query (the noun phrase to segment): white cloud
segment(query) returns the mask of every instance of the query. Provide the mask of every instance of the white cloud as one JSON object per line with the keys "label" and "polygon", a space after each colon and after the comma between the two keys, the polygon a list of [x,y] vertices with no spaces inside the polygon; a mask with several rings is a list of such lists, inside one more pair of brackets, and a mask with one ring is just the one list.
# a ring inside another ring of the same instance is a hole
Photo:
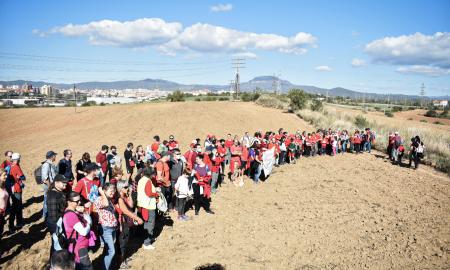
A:
{"label": "white cloud", "polygon": [[442,76],[449,76],[450,74],[450,69],[444,69],[439,67],[435,67],[423,65],[412,65],[414,66],[400,67],[396,70],[396,71],[403,74],[417,74],[429,76],[433,77]]}
{"label": "white cloud", "polygon": [[352,59],[351,65],[354,67],[361,67],[365,65],[365,61],[362,59],[361,59],[356,58]]}
{"label": "white cloud", "polygon": [[365,52],[372,56],[373,60],[376,62],[398,65],[422,65],[433,66],[443,68],[450,68],[450,33],[444,33],[438,32],[433,35],[425,35],[421,33],[417,33],[410,35],[404,35],[396,37],[387,37],[373,41],[365,46]]}
{"label": "white cloud", "polygon": [[90,43],[94,45],[104,45],[134,48],[140,48],[153,47],[163,54],[173,56],[180,52],[192,52],[247,53],[254,53],[250,50],[278,51],[283,53],[304,54],[309,47],[317,48],[317,38],[311,34],[302,32],[290,37],[275,34],[246,32],[224,27],[199,23],[183,28],[182,24],[177,22],[167,22],[159,18],[144,18],[125,22],[109,20],[95,21],[85,24],[68,24],[64,26],[55,27],[46,33],[39,30],[33,30],[34,34],[41,36],[49,34],[60,34],[70,37],[87,37]]}
{"label": "white cloud", "polygon": [[250,59],[255,59],[259,57],[254,53],[250,52],[243,52],[241,53],[237,53],[233,54],[233,57],[245,58]]}
{"label": "white cloud", "polygon": [[212,12],[226,12],[231,11],[233,7],[232,4],[217,4],[219,5],[211,6],[210,9]]}
{"label": "white cloud", "polygon": [[169,43],[164,45],[168,51],[169,49],[177,50],[184,49],[196,51],[209,52],[238,52],[247,51],[252,49],[269,50],[274,50],[285,53],[303,54],[308,50],[304,47],[310,46],[314,48],[317,38],[310,34],[301,32],[292,37],[287,37],[275,34],[263,34],[248,32],[244,32],[228,28],[206,24],[197,23],[184,29],[180,35]]}
{"label": "white cloud", "polygon": [[323,65],[315,67],[316,72],[317,71],[326,72],[332,71],[332,70],[329,66]]}
{"label": "white cloud", "polygon": [[144,18],[131,21],[126,21],[124,22],[109,20],[94,21],[87,24],[70,24],[60,27],[56,27],[51,30],[50,33],[59,33],[68,36],[78,37],[81,36],[87,36],[91,44],[98,45],[109,45],[123,47],[129,47],[133,48],[150,46],[167,42],[176,37],[182,31],[182,25],[177,22],[170,23],[158,18]]}

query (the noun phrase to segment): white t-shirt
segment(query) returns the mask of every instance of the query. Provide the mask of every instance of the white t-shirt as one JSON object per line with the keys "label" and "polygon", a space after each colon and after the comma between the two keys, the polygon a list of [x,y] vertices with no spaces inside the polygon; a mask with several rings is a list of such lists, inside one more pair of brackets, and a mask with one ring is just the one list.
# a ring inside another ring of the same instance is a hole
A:
{"label": "white t-shirt", "polygon": [[188,178],[184,175],[180,175],[182,176],[179,176],[175,185],[175,189],[177,190],[176,194],[177,198],[185,198],[188,196],[189,192],[189,182]]}

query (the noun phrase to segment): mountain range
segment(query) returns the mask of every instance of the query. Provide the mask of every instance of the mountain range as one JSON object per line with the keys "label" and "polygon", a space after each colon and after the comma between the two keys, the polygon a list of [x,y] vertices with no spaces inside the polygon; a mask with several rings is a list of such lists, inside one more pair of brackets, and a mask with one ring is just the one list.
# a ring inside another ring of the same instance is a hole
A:
{"label": "mountain range", "polygon": [[[330,89],[307,85],[296,85],[286,80],[282,80],[274,76],[258,76],[249,81],[241,83],[240,86],[241,91],[250,92],[259,89],[272,92],[274,88],[274,84],[279,84],[279,88],[282,93],[294,88],[301,89],[308,93],[335,96],[355,98],[380,99],[402,100],[405,99],[417,99],[421,97],[417,95],[389,94],[364,93],[340,87],[336,87]],[[94,89],[115,89],[119,90],[128,89],[153,89],[157,88],[164,91],[172,91],[176,90],[189,91],[207,89],[212,91],[229,90],[231,85],[182,84],[172,81],[157,79],[146,79],[142,80],[127,80],[107,82],[96,82],[98,81],[76,83],[76,88],[85,90]],[[73,84],[53,83],[49,82],[17,80],[15,81],[0,81],[0,84],[4,86],[11,85],[22,85],[26,83],[33,85],[35,87],[40,87],[44,85],[51,85],[56,88],[61,89],[69,89],[73,87]],[[450,96],[430,96],[425,98],[432,99],[440,99],[449,100]]]}

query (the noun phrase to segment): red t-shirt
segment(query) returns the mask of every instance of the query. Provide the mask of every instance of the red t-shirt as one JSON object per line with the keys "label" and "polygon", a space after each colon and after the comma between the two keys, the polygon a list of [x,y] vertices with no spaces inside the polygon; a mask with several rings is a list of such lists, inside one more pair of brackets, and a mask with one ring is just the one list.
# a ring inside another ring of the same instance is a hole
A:
{"label": "red t-shirt", "polygon": [[158,161],[155,167],[157,172],[161,172],[162,180],[160,180],[160,184],[161,184],[166,187],[170,186],[171,185],[170,178],[170,170],[169,165],[165,162],[160,161],[159,163]]}
{"label": "red t-shirt", "polygon": [[102,172],[105,173],[106,173],[107,167],[107,160],[106,153],[99,152],[96,157],[96,162],[100,164],[101,166]]}
{"label": "red t-shirt", "polygon": [[0,165],[0,167],[4,169],[8,166],[10,166],[12,163],[10,161],[6,160]]}
{"label": "red t-shirt", "polygon": [[169,151],[170,150],[174,150],[172,149],[178,148],[178,142],[176,141],[170,141],[168,144]]}
{"label": "red t-shirt", "polygon": [[224,159],[218,156],[216,157],[210,162],[212,162],[211,171],[216,173],[220,171],[221,164]]}
{"label": "red t-shirt", "polygon": [[82,197],[86,200],[88,200],[88,195],[93,185],[95,185],[98,187],[100,186],[100,182],[99,179],[95,178],[93,179],[95,180],[91,180],[85,177],[84,178],[77,182],[77,184],[74,190],[75,192],[80,193]]}
{"label": "red t-shirt", "polygon": [[224,147],[220,145],[217,147],[217,152],[218,152],[220,156],[222,156],[226,155],[226,147]]}
{"label": "red t-shirt", "polygon": [[247,148],[248,147],[242,147],[242,151],[241,158],[242,161],[246,161],[248,160],[249,152]]}
{"label": "red t-shirt", "polygon": [[232,144],[234,144],[232,139],[227,139],[225,142],[225,147],[228,148],[232,148],[230,147],[234,145]]}
{"label": "red t-shirt", "polygon": [[20,167],[21,166],[17,164],[15,165],[11,165],[10,176],[11,176],[13,181],[14,181],[14,192],[17,193],[22,193],[22,187],[21,189],[22,180],[19,178],[22,178],[24,175]]}

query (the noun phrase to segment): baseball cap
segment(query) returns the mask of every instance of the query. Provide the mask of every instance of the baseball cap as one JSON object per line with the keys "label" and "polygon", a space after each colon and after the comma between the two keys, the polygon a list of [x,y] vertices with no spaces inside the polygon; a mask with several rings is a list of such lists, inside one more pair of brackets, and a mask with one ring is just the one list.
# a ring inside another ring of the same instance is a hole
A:
{"label": "baseball cap", "polygon": [[58,181],[66,183],[70,180],[69,179],[65,177],[65,176],[61,174],[57,174],[54,179],[54,182]]}
{"label": "baseball cap", "polygon": [[48,151],[46,154],[46,158],[48,159],[52,157],[57,155],[58,154],[53,151]]}
{"label": "baseball cap", "polygon": [[11,160],[20,160],[20,156],[21,157],[19,153],[13,153],[11,157]]}

